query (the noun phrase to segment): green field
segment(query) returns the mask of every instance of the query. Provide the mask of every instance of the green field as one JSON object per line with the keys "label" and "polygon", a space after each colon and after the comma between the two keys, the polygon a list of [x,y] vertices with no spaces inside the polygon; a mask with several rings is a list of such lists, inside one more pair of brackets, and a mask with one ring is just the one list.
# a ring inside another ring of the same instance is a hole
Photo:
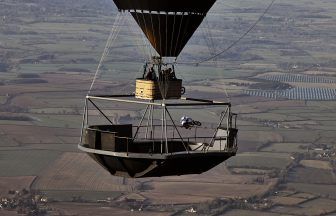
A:
{"label": "green field", "polygon": [[3,134],[0,134],[0,147],[5,147],[12,146],[10,147],[15,146],[19,146],[19,143],[18,143],[13,139],[12,138],[7,136]]}
{"label": "green field", "polygon": [[82,118],[82,116],[80,115],[67,115],[53,114],[47,115],[49,114],[34,114],[33,116],[37,118],[39,120],[38,121],[34,123],[39,126],[57,127],[66,128],[78,128],[82,125],[80,125]]}
{"label": "green field", "polygon": [[290,182],[294,182],[318,184],[322,184],[331,185],[336,183],[336,180],[332,171],[330,170],[315,168],[302,167],[298,167],[291,171],[288,175],[288,181]]}
{"label": "green field", "polygon": [[107,200],[108,198],[113,199],[122,195],[123,193],[118,191],[106,192],[96,191],[98,192],[90,191],[71,191],[65,190],[67,191],[57,190],[44,190],[41,192],[51,199],[56,201],[69,202],[76,201],[76,199],[80,199],[84,201],[95,202],[98,200]]}
{"label": "green field", "polygon": [[[229,167],[237,167],[254,168],[275,169],[284,169],[289,165],[292,160],[289,155],[284,153],[280,153],[252,152],[245,152],[247,153],[242,153],[237,155],[237,156],[230,159],[226,162]],[[264,162],[267,161],[267,163]]]}
{"label": "green field", "polygon": [[46,168],[53,163],[56,158],[61,155],[58,151],[42,150],[32,150],[12,151],[8,151],[0,151],[0,164],[1,176],[33,176],[38,175]]}
{"label": "green field", "polygon": [[6,96],[0,96],[0,104],[2,104],[6,102],[7,98]]}
{"label": "green field", "polygon": [[298,152],[302,153],[307,152],[307,148],[308,148],[310,144],[306,143],[272,143],[262,148],[261,147],[260,151],[267,152],[284,152],[289,153]]}
{"label": "green field", "polygon": [[335,199],[336,197],[336,188],[330,185],[320,184],[316,184],[298,183],[290,183],[286,184],[286,186],[287,188],[296,190],[297,191],[307,193],[314,194],[326,197],[331,197],[329,198]]}

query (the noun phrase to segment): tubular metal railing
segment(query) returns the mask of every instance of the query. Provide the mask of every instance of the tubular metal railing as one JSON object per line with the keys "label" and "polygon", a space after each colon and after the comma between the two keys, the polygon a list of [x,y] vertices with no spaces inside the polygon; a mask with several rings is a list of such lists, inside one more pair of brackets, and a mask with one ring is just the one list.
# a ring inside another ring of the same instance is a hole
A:
{"label": "tubular metal railing", "polygon": [[[135,144],[141,145],[141,142],[144,142],[156,144],[160,144],[162,141],[161,137],[154,137],[150,139],[148,138],[138,136],[137,138],[131,137],[127,137],[117,136],[117,133],[112,131],[92,128],[85,128],[89,131],[94,131],[105,134],[113,134],[115,139],[119,139],[122,143],[126,143],[126,154],[130,153],[129,148],[129,144]],[[196,135],[194,136],[182,136],[183,139],[190,149],[190,145],[200,145],[195,148],[186,150],[187,151],[205,151],[203,152],[213,151],[209,147],[210,143],[209,142],[214,136],[197,136],[197,133],[193,133],[189,131],[191,133]],[[236,152],[237,146],[236,142],[232,145],[228,144],[229,137],[225,135],[221,136],[216,136],[215,140],[220,142],[220,148],[215,151],[223,152]],[[181,141],[181,138],[172,136],[165,139],[169,142],[176,142]],[[206,129],[209,130],[215,130],[215,128],[209,128],[195,127],[194,130]],[[174,126],[170,125],[169,128],[174,128]],[[90,145],[87,143],[81,143],[83,144]],[[123,139],[126,142],[122,142]],[[172,151],[168,153],[173,153]],[[236,137],[233,138],[236,140]],[[135,127],[137,126],[132,126]]]}
{"label": "tubular metal railing", "polygon": [[[125,99],[122,97],[134,97],[131,95],[112,95],[110,96],[86,96],[83,118],[82,129],[80,143],[83,143],[84,131],[87,130],[96,131],[102,133],[114,134],[115,139],[123,140],[125,139],[127,153],[128,155],[130,143],[135,144],[133,143],[141,144],[141,142],[152,142],[154,150],[154,144],[159,143],[161,144],[161,153],[163,153],[163,146],[165,149],[165,153],[172,153],[168,148],[168,143],[180,141],[182,146],[183,145],[186,152],[193,151],[203,151],[205,152],[214,150],[213,146],[216,144],[217,150],[219,141],[219,151],[224,151],[235,152],[237,149],[237,140],[236,136],[237,132],[236,128],[237,120],[237,114],[231,112],[231,104],[222,102],[189,98],[180,98],[186,102],[182,103],[166,103],[164,100],[159,103],[140,101]],[[117,136],[117,133],[112,131],[93,128],[89,126],[88,104],[90,103],[110,124],[116,126],[104,112],[104,111],[97,106],[93,100],[102,100],[121,103],[121,102],[148,105],[137,126],[131,126],[135,129],[130,137]],[[184,106],[224,106],[226,107],[221,114],[217,125],[204,126],[194,126],[188,129],[185,129],[177,124],[170,113],[167,107],[181,107]],[[162,109],[161,124],[156,125],[153,121],[153,112],[154,106]],[[191,145],[198,146],[190,151]],[[147,124],[142,125],[144,120],[147,119]],[[147,112],[148,112],[148,116],[146,117]]]}

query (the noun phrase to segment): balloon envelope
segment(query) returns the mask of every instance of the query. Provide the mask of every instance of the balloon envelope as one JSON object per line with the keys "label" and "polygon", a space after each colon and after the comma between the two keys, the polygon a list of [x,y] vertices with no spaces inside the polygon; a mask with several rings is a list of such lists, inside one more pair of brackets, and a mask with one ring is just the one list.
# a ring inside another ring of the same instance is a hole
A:
{"label": "balloon envelope", "polygon": [[148,39],[160,56],[167,57],[169,56],[174,57],[178,56],[195,31],[202,22],[206,14],[215,2],[217,0],[113,0],[120,11],[129,11]]}

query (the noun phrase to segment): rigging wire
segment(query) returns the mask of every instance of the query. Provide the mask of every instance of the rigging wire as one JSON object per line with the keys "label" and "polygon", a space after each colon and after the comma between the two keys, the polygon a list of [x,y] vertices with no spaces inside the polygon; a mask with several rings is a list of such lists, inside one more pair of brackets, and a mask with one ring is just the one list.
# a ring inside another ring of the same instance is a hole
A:
{"label": "rigging wire", "polygon": [[197,67],[198,65],[211,60],[219,56],[228,51],[237,44],[246,36],[254,29],[261,20],[268,12],[275,2],[277,0],[272,0],[268,6],[264,11],[254,23],[250,28],[235,41],[233,42],[226,48],[220,52],[210,57],[200,61],[196,63],[194,63]]}
{"label": "rigging wire", "polygon": [[138,37],[139,33],[138,28],[136,28],[133,26],[134,22],[133,23],[128,15],[126,21],[127,19],[128,24],[125,25],[128,27],[129,32],[132,32],[134,35],[135,40],[130,40],[135,43],[136,47],[138,47],[139,50],[142,55],[143,55],[145,59],[146,57],[150,54],[145,52],[149,50],[146,50],[146,45],[142,39]]}
{"label": "rigging wire", "polygon": [[161,31],[161,27],[160,14],[159,13],[157,14],[158,18],[158,25],[159,39],[159,49],[162,54],[162,42]]}
{"label": "rigging wire", "polygon": [[155,52],[150,44],[149,40],[146,38],[150,38],[148,36],[148,31],[147,27],[148,28],[146,24],[146,21],[145,21],[143,13],[142,14],[142,20],[143,20],[146,31],[147,32],[144,32],[140,30],[139,31],[141,32],[142,38],[147,47],[147,48],[149,51],[149,61],[151,57],[152,55],[153,57],[153,52]]}
{"label": "rigging wire", "polygon": [[131,92],[127,91],[129,92],[126,91],[129,90],[130,85],[135,84],[133,83],[138,77],[138,73],[139,75],[142,71],[143,73],[143,66],[141,65],[137,71],[133,76],[131,80],[130,78],[130,81],[126,82],[122,85],[121,86],[118,90],[119,92],[124,93],[126,92],[130,94],[132,94],[135,92]]}
{"label": "rigging wire", "polygon": [[96,71],[92,80],[92,82],[88,91],[87,94],[88,95],[91,93],[92,89],[97,78],[101,67],[105,59],[108,54],[113,42],[116,38],[118,34],[119,33],[118,28],[120,28],[120,24],[123,17],[118,13],[114,23],[112,27],[108,38],[102,54],[97,67]]}
{"label": "rigging wire", "polygon": [[[183,11],[182,16],[180,22],[178,33],[176,42],[175,47],[174,53],[176,53],[177,46],[179,45],[179,40],[181,32],[181,29],[183,21],[184,15],[185,15]],[[177,60],[177,57],[176,58]]]}
{"label": "rigging wire", "polygon": [[[211,29],[209,24],[206,18],[205,21],[205,29],[204,27],[205,40],[208,39],[207,41],[207,45],[211,56],[216,54],[216,47],[214,42],[213,37],[210,30]],[[221,82],[221,86],[223,86],[223,88],[219,88],[223,90],[228,101],[229,102],[231,101],[230,94],[229,96],[228,90],[226,87],[225,83],[219,79],[218,81]],[[218,69],[218,62],[216,58],[214,58],[213,61],[214,65],[216,68],[217,75],[221,76],[219,75],[222,73],[219,73],[217,67]]]}
{"label": "rigging wire", "polygon": [[[192,24],[192,20],[191,16],[187,16],[186,19],[184,26],[185,26],[184,31],[182,35],[182,37],[179,42],[178,40],[177,43],[178,45],[179,43],[179,47],[178,48],[180,53],[181,49],[182,48],[185,46],[181,44],[185,44],[189,39],[186,40],[187,34],[188,36],[188,31],[186,27],[189,26],[190,20]],[[183,42],[184,41],[186,42]]]}
{"label": "rigging wire", "polygon": [[[138,29],[139,33],[140,32],[143,42],[143,43],[145,46],[145,48],[148,52],[148,59],[150,59],[153,54],[152,53],[152,49],[150,45],[149,44],[148,40],[146,39],[147,31],[147,30],[146,31],[146,33],[140,30],[139,30],[138,26],[133,26],[134,29]],[[137,12],[134,12],[135,17],[133,18],[135,18],[137,23],[139,24],[141,23]],[[145,29],[148,29],[147,28],[146,23],[144,19],[143,14],[142,15],[142,21],[144,22],[145,28]]]}
{"label": "rigging wire", "polygon": [[121,17],[115,29],[116,29],[114,34],[110,42],[109,46],[107,50],[106,56],[105,57],[110,54],[111,49],[110,49],[113,43],[117,38],[121,29],[121,26],[123,26],[123,23],[125,19],[125,15],[123,14],[122,13],[123,17],[122,15]]}
{"label": "rigging wire", "polygon": [[146,60],[150,60],[153,55],[153,49],[146,38],[146,35],[142,32],[140,33],[144,44],[145,44],[146,49],[148,52],[148,59]]}
{"label": "rigging wire", "polygon": [[[172,54],[173,44],[174,36],[174,32],[175,28],[172,28],[171,41],[170,45],[170,49],[169,54],[171,55]],[[175,26],[176,18],[176,13],[175,11],[174,16],[173,26]]]}
{"label": "rigging wire", "polygon": [[[204,28],[200,28],[201,31],[202,29],[203,36],[207,46],[210,56],[212,56],[216,54],[217,53],[216,50],[212,35],[211,35],[209,23],[208,22],[206,18],[204,22],[205,26]],[[217,66],[217,62],[215,57],[214,61],[214,65]]]}
{"label": "rigging wire", "polygon": [[[157,44],[156,38],[154,25],[153,22],[152,13],[150,12],[149,14],[151,22],[151,26],[153,34],[153,36],[155,47],[158,47]],[[147,23],[145,21],[144,19],[144,23]],[[143,17],[144,17],[144,16],[142,13]]]}
{"label": "rigging wire", "polygon": [[165,29],[165,43],[166,41],[165,45],[165,49],[167,53],[168,51],[168,15],[167,13],[165,18],[166,18],[165,22],[166,20],[165,25],[166,28]]}

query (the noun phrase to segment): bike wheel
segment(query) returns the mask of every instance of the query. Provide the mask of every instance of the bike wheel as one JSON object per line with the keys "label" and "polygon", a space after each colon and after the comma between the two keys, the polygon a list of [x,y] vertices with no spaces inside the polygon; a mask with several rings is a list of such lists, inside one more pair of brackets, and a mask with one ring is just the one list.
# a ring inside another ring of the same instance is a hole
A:
{"label": "bike wheel", "polygon": [[201,122],[197,121],[193,121],[193,124],[197,126],[201,126],[202,125]]}

